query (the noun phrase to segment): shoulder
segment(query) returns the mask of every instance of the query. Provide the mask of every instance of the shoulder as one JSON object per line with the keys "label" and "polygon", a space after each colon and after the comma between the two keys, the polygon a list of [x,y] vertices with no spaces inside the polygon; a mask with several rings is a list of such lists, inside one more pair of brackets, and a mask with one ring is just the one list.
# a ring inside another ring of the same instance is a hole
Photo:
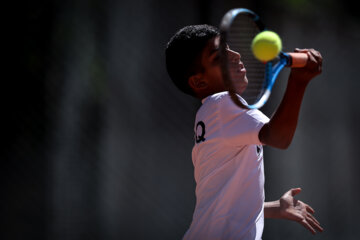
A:
{"label": "shoulder", "polygon": [[223,91],[225,92],[221,92],[213,94],[201,100],[203,105],[216,104],[227,104],[231,103],[231,99],[230,96],[227,91]]}
{"label": "shoulder", "polygon": [[197,113],[201,115],[202,116],[213,116],[217,114],[220,114],[220,112],[223,112],[225,107],[232,104],[232,101],[227,91],[225,92],[221,92],[210,95],[205,98],[201,100],[202,104]]}
{"label": "shoulder", "polygon": [[[203,102],[201,109],[208,114],[212,114],[216,113],[219,114],[220,119],[224,122],[232,121],[237,118],[239,119],[248,118],[252,118],[262,122],[268,122],[269,120],[267,116],[257,109],[244,109],[239,107],[232,101],[231,97],[227,91],[226,92],[222,92],[211,95],[201,101]],[[240,101],[246,104],[245,100],[240,96],[238,96]]]}
{"label": "shoulder", "polygon": [[[228,112],[231,113],[243,113],[248,111],[249,110],[245,109],[239,107],[235,104],[231,98],[231,97],[227,91],[216,93],[214,94],[209,96],[202,100],[202,107],[206,108],[210,107],[211,108],[217,107],[215,108],[221,109],[221,113],[224,114]],[[245,100],[240,96],[238,95],[239,100],[245,104],[246,104]]]}

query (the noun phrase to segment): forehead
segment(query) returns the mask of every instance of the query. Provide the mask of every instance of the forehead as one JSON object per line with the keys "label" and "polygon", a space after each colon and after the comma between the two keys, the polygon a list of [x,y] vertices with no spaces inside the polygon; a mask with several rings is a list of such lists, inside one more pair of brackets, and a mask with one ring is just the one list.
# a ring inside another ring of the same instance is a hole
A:
{"label": "forehead", "polygon": [[216,36],[208,41],[206,46],[205,47],[203,51],[203,56],[206,57],[210,57],[213,53],[218,51],[219,50],[220,40],[220,36]]}

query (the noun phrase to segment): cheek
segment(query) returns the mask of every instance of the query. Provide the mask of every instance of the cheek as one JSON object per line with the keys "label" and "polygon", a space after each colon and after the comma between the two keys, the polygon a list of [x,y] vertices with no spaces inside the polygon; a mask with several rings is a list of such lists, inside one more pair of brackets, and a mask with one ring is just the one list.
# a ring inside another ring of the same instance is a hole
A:
{"label": "cheek", "polygon": [[215,72],[214,71],[214,76],[216,79],[217,84],[218,82],[218,86],[223,88],[224,86],[223,78],[222,73],[220,69],[221,68],[217,68]]}
{"label": "cheek", "polygon": [[215,67],[214,74],[214,76],[215,74],[217,78],[222,81],[222,72],[220,68],[221,67],[217,67],[216,69]]}
{"label": "cheek", "polygon": [[211,84],[218,86],[223,86],[222,75],[222,73],[219,67],[214,67],[210,69],[208,69],[208,71],[206,73],[208,79],[210,79]]}

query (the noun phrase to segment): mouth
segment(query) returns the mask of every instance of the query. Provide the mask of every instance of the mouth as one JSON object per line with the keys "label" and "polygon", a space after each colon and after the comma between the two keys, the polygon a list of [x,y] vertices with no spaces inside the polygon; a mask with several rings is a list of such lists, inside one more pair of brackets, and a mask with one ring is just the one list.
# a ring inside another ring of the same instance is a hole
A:
{"label": "mouth", "polygon": [[240,62],[238,67],[239,67],[237,71],[237,72],[242,73],[246,73],[246,69],[243,64],[244,63]]}
{"label": "mouth", "polygon": [[232,78],[235,79],[243,78],[246,74],[247,71],[243,63],[240,61],[241,62],[233,63],[229,66],[229,69],[232,75]]}
{"label": "mouth", "polygon": [[240,61],[239,65],[241,72],[246,72],[246,69],[243,63],[243,62]]}
{"label": "mouth", "polygon": [[239,63],[233,63],[230,68],[233,69],[234,72],[239,73],[246,73],[246,69],[243,63],[243,62],[240,61]]}
{"label": "mouth", "polygon": [[246,69],[244,68],[240,68],[238,71],[242,73],[246,73]]}

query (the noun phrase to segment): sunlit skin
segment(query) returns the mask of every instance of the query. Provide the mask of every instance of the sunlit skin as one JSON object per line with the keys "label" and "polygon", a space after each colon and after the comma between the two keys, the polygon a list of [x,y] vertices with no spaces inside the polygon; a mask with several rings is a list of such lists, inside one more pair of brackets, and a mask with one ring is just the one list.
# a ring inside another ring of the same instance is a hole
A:
{"label": "sunlit skin", "polygon": [[[322,72],[322,57],[320,53],[313,49],[295,49],[295,52],[300,52],[308,55],[308,61],[305,67],[299,68],[292,68],[285,93],[279,106],[268,123],[263,126],[259,133],[259,139],[264,145],[268,145],[276,148],[285,149],[289,146],[293,138],[296,129],[300,108],[306,87],[311,80]],[[202,99],[216,93],[226,91],[223,81],[220,64],[219,37],[215,37],[209,40],[202,52],[201,59],[202,71],[190,76],[188,80],[189,85],[193,90],[197,98]],[[238,53],[228,48],[229,64],[233,66],[230,74],[237,79],[235,86],[236,91],[240,96],[246,88],[248,83],[246,75],[246,69],[244,65],[241,61],[241,55]]]}
{"label": "sunlit skin", "polygon": [[[220,37],[219,36],[209,40],[201,55],[201,63],[204,70],[194,75],[189,78],[189,83],[195,92],[197,97],[201,99],[206,97],[215,93],[221,92],[226,90],[223,81],[221,69],[220,64],[220,52],[219,48],[220,42]],[[227,52],[229,60],[229,70],[230,68],[231,79],[236,79],[235,84],[236,93],[241,94],[246,88],[248,84],[248,80],[246,76],[246,69],[241,59],[241,55],[227,47]]]}
{"label": "sunlit skin", "polygon": [[[299,52],[306,53],[309,58],[305,67],[301,68],[293,68],[289,76],[288,85],[283,98],[278,108],[268,123],[263,126],[259,133],[259,139],[264,145],[268,145],[276,148],[285,149],[290,145],[296,128],[301,103],[307,85],[313,78],[321,73],[322,69],[322,57],[320,53],[313,49],[295,49],[295,52]],[[209,40],[201,55],[202,70],[189,78],[188,82],[199,99],[202,99],[215,93],[226,91],[223,81],[220,64],[219,37],[216,37]],[[313,215],[314,211],[310,206],[303,202],[295,199],[295,196],[302,190],[299,188],[294,188],[285,193],[279,200],[271,202],[264,202],[264,218],[280,218],[295,221],[302,225],[312,233],[322,232],[323,229]],[[240,54],[228,48],[229,63],[231,78],[236,79],[235,88],[237,93],[241,95],[248,85],[248,80],[246,76],[246,69],[241,60]]]}

